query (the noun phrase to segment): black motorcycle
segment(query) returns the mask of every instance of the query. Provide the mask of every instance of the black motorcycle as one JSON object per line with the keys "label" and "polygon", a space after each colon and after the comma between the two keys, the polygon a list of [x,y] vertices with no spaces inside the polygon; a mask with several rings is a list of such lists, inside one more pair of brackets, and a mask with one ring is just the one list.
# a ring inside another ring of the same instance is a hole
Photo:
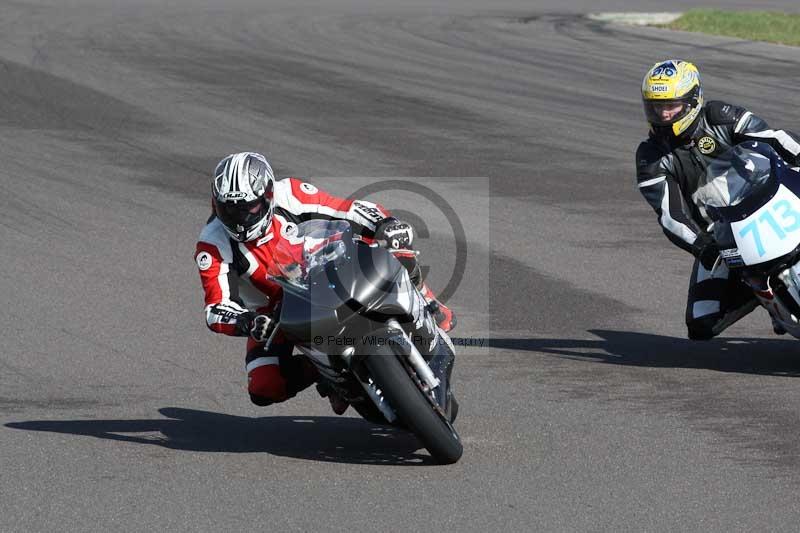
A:
{"label": "black motorcycle", "polygon": [[462,444],[453,424],[459,407],[450,389],[450,376],[454,360],[454,350],[448,335],[438,328],[423,297],[410,280],[408,272],[388,250],[355,237],[349,223],[341,220],[311,220],[298,225],[275,250],[281,274],[272,278],[284,288],[273,336],[279,329],[319,371],[320,390],[333,391],[353,406],[362,417],[373,423],[399,426],[414,433],[437,462],[447,464],[457,462],[463,452]]}

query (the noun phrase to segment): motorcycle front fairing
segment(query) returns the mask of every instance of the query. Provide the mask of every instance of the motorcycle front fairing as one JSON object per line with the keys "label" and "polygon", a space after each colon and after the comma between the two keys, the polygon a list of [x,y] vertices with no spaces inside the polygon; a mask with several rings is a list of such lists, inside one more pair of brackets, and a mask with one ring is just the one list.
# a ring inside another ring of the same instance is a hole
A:
{"label": "motorcycle front fairing", "polygon": [[713,222],[713,230],[716,241],[722,251],[721,255],[730,268],[749,267],[769,263],[790,253],[800,246],[800,174],[790,169],[769,144],[755,142],[746,142],[733,147],[710,165],[693,198]]}
{"label": "motorcycle front fairing", "polygon": [[[359,402],[359,392],[351,387],[356,386],[366,393],[383,417],[391,423],[396,415],[382,398],[360,361],[372,351],[370,339],[393,342],[395,346],[405,346],[405,361],[434,391],[441,408],[446,408],[446,390],[436,390],[441,381],[433,373],[430,364],[447,380],[452,363],[452,345],[440,343],[438,331],[423,298],[411,281],[407,270],[385,249],[353,239],[351,229],[342,227],[342,221],[309,221],[298,225],[297,235],[280,244],[276,253],[284,261],[278,264],[283,275],[273,278],[284,288],[277,328],[316,366],[319,373],[345,397]],[[370,417],[368,411],[358,410],[363,416]]]}
{"label": "motorcycle front fairing", "polygon": [[280,317],[281,329],[296,342],[306,344],[317,343],[321,336],[324,340],[347,333],[351,337],[366,333],[373,321],[383,322],[391,317],[410,327],[409,333],[423,340],[429,349],[436,336],[436,329],[422,297],[411,282],[405,268],[385,249],[353,239],[352,231],[345,221],[309,221],[298,225],[298,235],[294,241],[288,241],[279,252],[285,257],[295,257],[298,261],[280,266],[284,275],[275,279],[285,288]]}
{"label": "motorcycle front fairing", "polygon": [[695,198],[713,221],[712,229],[722,258],[753,290],[760,302],[793,336],[800,337],[800,270],[797,265],[800,249],[800,173],[791,169],[769,145],[756,142],[747,142],[736,146],[709,167],[705,181],[695,194]]}

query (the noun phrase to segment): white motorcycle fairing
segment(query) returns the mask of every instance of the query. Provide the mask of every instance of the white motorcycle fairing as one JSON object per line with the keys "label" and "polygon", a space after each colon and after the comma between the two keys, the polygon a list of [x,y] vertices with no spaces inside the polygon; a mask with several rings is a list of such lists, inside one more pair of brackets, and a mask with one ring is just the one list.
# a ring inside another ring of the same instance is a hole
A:
{"label": "white motorcycle fairing", "polygon": [[767,262],[790,253],[800,245],[800,198],[782,184],[773,197],[755,212],[742,220],[730,223],[730,226],[740,255],[744,265],[750,266]]}

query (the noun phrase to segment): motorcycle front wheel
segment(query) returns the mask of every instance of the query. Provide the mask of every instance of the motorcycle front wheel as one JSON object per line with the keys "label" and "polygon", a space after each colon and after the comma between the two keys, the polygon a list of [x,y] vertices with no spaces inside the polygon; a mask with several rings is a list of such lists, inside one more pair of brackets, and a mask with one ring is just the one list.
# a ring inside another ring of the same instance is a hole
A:
{"label": "motorcycle front wheel", "polygon": [[443,464],[451,464],[457,462],[463,454],[463,448],[460,438],[450,422],[434,407],[421,389],[417,381],[400,359],[405,357],[399,344],[395,343],[387,343],[381,346],[371,346],[365,364],[373,380],[404,425],[418,437],[436,462]]}

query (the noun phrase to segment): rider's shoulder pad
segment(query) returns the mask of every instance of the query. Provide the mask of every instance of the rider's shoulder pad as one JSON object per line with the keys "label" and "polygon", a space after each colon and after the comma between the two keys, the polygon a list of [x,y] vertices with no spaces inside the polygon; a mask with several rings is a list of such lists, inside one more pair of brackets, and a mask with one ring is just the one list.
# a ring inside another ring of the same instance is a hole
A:
{"label": "rider's shoulder pad", "polygon": [[732,124],[736,123],[746,110],[744,108],[721,101],[711,101],[706,104],[705,113],[707,121],[711,125],[719,125]]}
{"label": "rider's shoulder pad", "polygon": [[215,247],[221,257],[223,262],[231,262],[233,259],[233,254],[232,247],[229,235],[225,231],[221,221],[215,217],[204,227],[198,239],[198,243],[203,243]]}
{"label": "rider's shoulder pad", "polygon": [[638,172],[658,164],[669,152],[664,146],[652,139],[648,139],[648,140],[641,142],[636,152],[636,165]]}

